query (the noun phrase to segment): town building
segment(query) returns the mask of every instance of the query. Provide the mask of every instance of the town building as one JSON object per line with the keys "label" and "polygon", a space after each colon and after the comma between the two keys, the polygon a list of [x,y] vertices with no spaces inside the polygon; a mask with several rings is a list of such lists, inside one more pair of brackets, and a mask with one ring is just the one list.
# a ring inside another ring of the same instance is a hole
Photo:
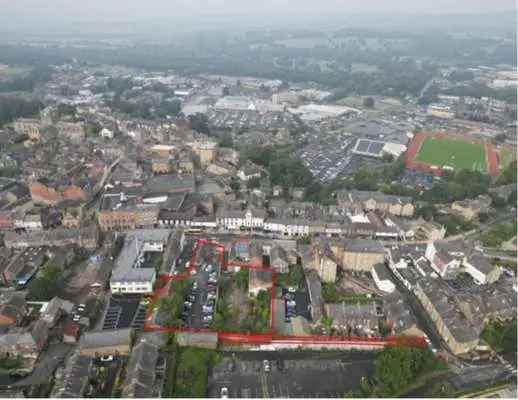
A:
{"label": "town building", "polygon": [[462,261],[465,256],[465,246],[462,242],[458,242],[436,241],[438,242],[428,243],[425,254],[432,267],[439,276],[444,277],[450,274],[455,274],[459,271]]}
{"label": "town building", "polygon": [[331,248],[343,267],[348,270],[370,272],[375,265],[384,262],[385,252],[383,245],[378,241],[366,239],[345,239],[337,245],[333,244]]}
{"label": "town building", "polygon": [[457,302],[445,285],[441,283],[439,279],[428,277],[419,281],[416,286],[414,293],[433,322],[438,332],[452,352],[457,355],[466,353],[475,349],[479,342],[479,338],[482,328],[482,324],[470,321],[465,316],[461,311]]}
{"label": "town building", "polygon": [[28,136],[31,141],[37,141],[41,139],[40,126],[40,121],[36,119],[21,118],[16,120],[13,124],[14,129],[17,133]]}
{"label": "town building", "polygon": [[17,248],[40,247],[46,246],[51,247],[60,247],[70,245],[75,245],[87,249],[96,249],[98,242],[98,232],[96,226],[87,226],[85,227],[72,229],[60,228],[56,228],[51,230],[35,231],[23,233],[7,232],[4,235],[4,243],[7,248]]}
{"label": "town building", "polygon": [[340,303],[324,304],[325,314],[333,320],[332,327],[346,333],[350,330],[357,333],[371,335],[378,331],[378,327],[381,315],[375,303],[376,302],[356,303],[346,303],[344,302]]}
{"label": "town building", "polygon": [[142,198],[135,195],[127,195],[124,193],[116,194],[105,194],[102,199],[100,209],[98,213],[98,223],[102,231],[123,230],[150,227],[154,226],[157,222],[159,209],[158,205],[143,203]]}
{"label": "town building", "polygon": [[366,211],[379,211],[388,213],[393,215],[407,217],[412,217],[415,210],[411,197],[389,195],[379,192],[350,190],[352,191],[339,191],[337,194],[337,199],[339,207],[346,208],[360,208]]}
{"label": "town building", "polygon": [[147,268],[143,267],[146,252],[158,252],[163,253],[166,248],[171,235],[172,231],[167,229],[151,229],[149,230],[140,230],[128,232],[124,241],[123,247],[116,261],[110,280],[110,288],[112,293],[123,294],[151,294],[153,291],[153,286],[156,279],[156,272],[154,268]]}

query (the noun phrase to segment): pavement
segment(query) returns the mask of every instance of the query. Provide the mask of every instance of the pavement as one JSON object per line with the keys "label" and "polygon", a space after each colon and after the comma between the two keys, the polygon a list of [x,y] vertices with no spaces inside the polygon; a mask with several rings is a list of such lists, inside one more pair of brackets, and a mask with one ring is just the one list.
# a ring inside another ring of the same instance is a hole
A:
{"label": "pavement", "polygon": [[[375,354],[371,353],[308,352],[278,351],[276,352],[253,352],[226,354],[223,361],[214,367],[209,378],[208,389],[208,397],[221,397],[221,389],[226,386],[230,398],[243,397],[261,398],[276,397],[320,397],[343,398],[347,392],[359,389],[360,380],[364,376],[371,376],[374,371],[374,362]],[[269,370],[264,368],[264,360],[268,360]]]}
{"label": "pavement", "polygon": [[197,283],[197,290],[191,290],[195,297],[191,310],[191,312],[186,322],[188,327],[195,328],[197,329],[206,327],[203,320],[203,305],[206,304],[209,291],[208,282],[210,273],[202,269],[201,266],[205,264],[210,264],[214,267],[213,271],[219,275],[221,270],[220,259],[219,253],[211,246],[204,246],[198,254],[197,261],[199,265],[197,269],[197,274],[193,276],[193,281]]}

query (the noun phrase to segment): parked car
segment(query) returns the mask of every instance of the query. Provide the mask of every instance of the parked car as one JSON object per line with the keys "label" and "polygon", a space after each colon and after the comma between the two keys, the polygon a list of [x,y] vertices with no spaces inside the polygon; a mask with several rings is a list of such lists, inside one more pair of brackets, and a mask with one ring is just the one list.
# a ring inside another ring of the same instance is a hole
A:
{"label": "parked car", "polygon": [[228,398],[228,388],[224,387],[222,387],[221,390],[221,398],[226,399]]}
{"label": "parked car", "polygon": [[268,360],[263,360],[263,366],[264,372],[270,372],[271,369],[270,364]]}

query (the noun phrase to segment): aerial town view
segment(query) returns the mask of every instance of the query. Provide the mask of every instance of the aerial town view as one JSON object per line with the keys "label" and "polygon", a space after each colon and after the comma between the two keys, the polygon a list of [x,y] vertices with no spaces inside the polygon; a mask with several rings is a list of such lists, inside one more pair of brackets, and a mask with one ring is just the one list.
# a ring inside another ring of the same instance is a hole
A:
{"label": "aerial town view", "polygon": [[59,0],[0,0],[0,398],[517,398],[517,6],[513,0],[440,0],[433,2],[402,0],[265,0],[258,2],[243,0],[90,0],[86,2]]}

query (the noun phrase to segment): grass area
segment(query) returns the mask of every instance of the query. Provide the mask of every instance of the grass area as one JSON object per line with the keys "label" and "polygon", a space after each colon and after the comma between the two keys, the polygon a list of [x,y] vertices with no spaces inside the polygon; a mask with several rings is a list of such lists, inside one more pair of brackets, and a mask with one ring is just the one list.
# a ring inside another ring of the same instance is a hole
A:
{"label": "grass area", "polygon": [[220,356],[216,351],[189,347],[181,349],[179,352],[175,379],[174,388],[172,393],[172,397],[189,398],[193,397],[198,398],[206,397],[208,377],[209,369],[220,361]]}
{"label": "grass area", "polygon": [[162,348],[162,352],[167,360],[164,384],[162,392],[162,397],[167,398],[173,397],[175,380],[177,367],[177,360],[179,349],[176,343],[175,337],[172,333],[167,345]]}
{"label": "grass area", "polygon": [[490,230],[483,234],[480,238],[484,246],[489,247],[494,247],[498,248],[505,242],[511,239],[517,235],[517,223],[505,223],[493,226]]}
{"label": "grass area", "polygon": [[484,147],[477,143],[471,143],[467,141],[449,138],[442,138],[438,139],[433,137],[427,137],[424,141],[415,160],[440,167],[452,167],[454,170],[465,169],[473,171],[478,171],[482,173],[487,173],[486,153]]}
{"label": "grass area", "polygon": [[326,303],[337,303],[341,302],[352,303],[369,303],[375,301],[372,297],[367,296],[367,294],[353,294],[340,291],[335,283],[324,282],[322,285],[322,297]]}

